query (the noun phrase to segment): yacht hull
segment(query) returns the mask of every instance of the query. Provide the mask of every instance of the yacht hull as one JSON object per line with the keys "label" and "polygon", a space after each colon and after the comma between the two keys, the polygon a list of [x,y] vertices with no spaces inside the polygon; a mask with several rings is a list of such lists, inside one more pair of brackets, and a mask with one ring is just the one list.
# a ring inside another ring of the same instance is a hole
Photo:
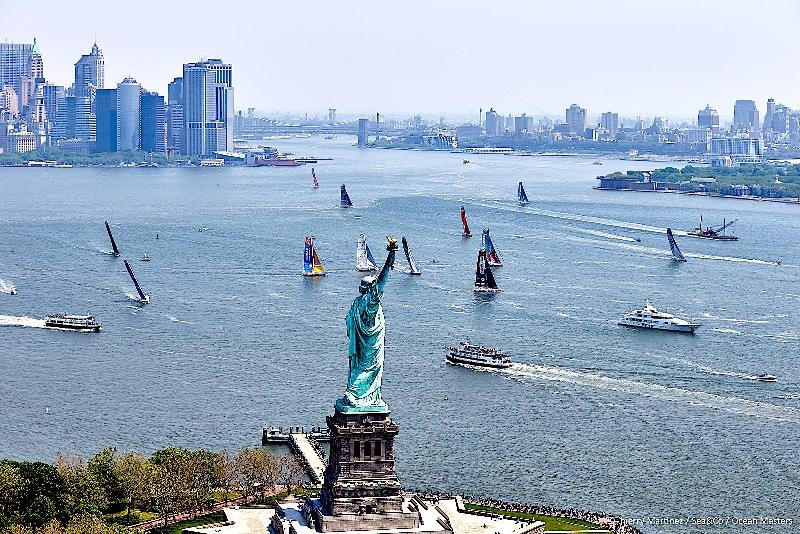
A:
{"label": "yacht hull", "polygon": [[693,333],[702,325],[696,324],[688,324],[684,325],[678,324],[654,323],[637,323],[629,322],[624,319],[618,322],[619,325],[632,328],[647,330],[658,330],[685,333]]}

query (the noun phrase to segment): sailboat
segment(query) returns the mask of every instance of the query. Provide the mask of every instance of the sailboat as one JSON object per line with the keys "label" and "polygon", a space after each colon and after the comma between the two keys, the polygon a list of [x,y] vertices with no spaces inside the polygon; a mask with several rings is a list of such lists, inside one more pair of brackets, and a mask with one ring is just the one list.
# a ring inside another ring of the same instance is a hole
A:
{"label": "sailboat", "polygon": [[150,302],[149,295],[144,294],[132,270],[128,261],[124,260],[125,266],[134,284],[138,294],[138,302],[141,304],[146,304]]}
{"label": "sailboat", "polygon": [[489,265],[496,267],[503,266],[498,253],[489,235],[489,229],[485,229],[482,234],[482,247],[485,251],[485,254]]}
{"label": "sailboat", "polygon": [[519,182],[518,187],[518,200],[520,205],[523,206],[528,205],[530,202],[528,198],[524,189],[523,184],[522,182]]}
{"label": "sailboat", "polygon": [[315,173],[315,170],[312,166],[312,168],[313,188],[318,189],[319,187],[319,183]]}
{"label": "sailboat", "polygon": [[475,284],[474,291],[482,293],[491,293],[500,291],[495,280],[488,261],[486,252],[482,247],[479,252],[476,268]]}
{"label": "sailboat", "polygon": [[107,231],[109,237],[112,245],[113,251],[112,255],[116,256],[116,257],[120,256],[120,252],[116,244],[108,223],[106,220],[105,224]]}
{"label": "sailboat", "polygon": [[680,262],[686,262],[685,258],[681,252],[672,233],[671,228],[667,228],[667,234],[672,254],[673,260]]}
{"label": "sailboat", "polygon": [[346,190],[345,185],[341,185],[340,204],[341,208],[349,208],[353,206],[349,196]]}
{"label": "sailboat", "polygon": [[471,234],[466,215],[465,208],[462,206],[460,210],[460,215],[463,226],[463,237],[471,237]]}
{"label": "sailboat", "polygon": [[364,234],[359,234],[357,242],[356,270],[364,272],[378,270],[375,261],[367,244]]}
{"label": "sailboat", "polygon": [[314,245],[314,236],[309,237],[305,237],[304,259],[303,276],[321,276],[325,275],[325,270]]}
{"label": "sailboat", "polygon": [[408,244],[406,239],[404,236],[401,241],[405,255],[409,265],[409,274],[416,275],[420,275],[421,273],[409,250]]}

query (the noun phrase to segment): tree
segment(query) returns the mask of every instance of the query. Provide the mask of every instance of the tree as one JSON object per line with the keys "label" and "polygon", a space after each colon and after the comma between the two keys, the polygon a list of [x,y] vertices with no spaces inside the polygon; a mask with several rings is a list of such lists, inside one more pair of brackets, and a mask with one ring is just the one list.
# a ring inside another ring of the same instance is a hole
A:
{"label": "tree", "polygon": [[89,459],[87,466],[88,470],[94,477],[106,495],[108,502],[112,503],[123,502],[123,496],[119,482],[114,472],[114,458],[116,453],[116,449],[112,447],[108,447]]}
{"label": "tree", "polygon": [[279,476],[279,467],[278,462],[274,456],[265,449],[261,448],[245,449],[240,452],[236,461],[236,469],[246,495],[250,495],[254,492],[260,495],[262,499],[266,497],[267,493],[274,489]]}
{"label": "tree", "polygon": [[99,482],[96,473],[88,469],[85,461],[81,456],[70,457],[60,453],[54,462],[56,469],[62,478],[65,486],[64,501],[64,510],[66,517],[81,515],[99,515],[108,508],[109,503],[106,492]]}
{"label": "tree", "polygon": [[19,462],[16,466],[23,481],[19,499],[17,505],[17,511],[22,514],[22,522],[36,526],[43,525],[53,518],[66,519],[65,506],[64,500],[66,489],[64,481],[54,466],[41,462]]}
{"label": "tree", "polygon": [[132,509],[136,503],[144,503],[154,496],[154,471],[153,466],[149,460],[139,453],[132,452],[113,458],[113,467],[115,476],[119,484],[127,510],[127,523],[130,523]]}
{"label": "tree", "polygon": [[279,458],[279,480],[282,485],[286,487],[287,494],[291,494],[293,485],[300,486],[302,482],[305,469],[303,465],[295,454],[283,454]]}
{"label": "tree", "polygon": [[155,452],[150,459],[155,466],[154,473],[154,484],[156,503],[160,515],[166,520],[171,513],[187,508],[186,504],[190,499],[190,492],[191,470],[189,465],[190,451],[176,447],[169,447]]}
{"label": "tree", "polygon": [[23,488],[23,480],[18,469],[13,464],[4,461],[0,463],[0,525],[4,519],[10,519],[13,510],[18,509],[17,504]]}
{"label": "tree", "polygon": [[237,482],[236,463],[236,457],[231,455],[227,451],[223,451],[219,456],[220,461],[219,466],[219,486],[222,491],[223,501],[227,501],[231,490]]}

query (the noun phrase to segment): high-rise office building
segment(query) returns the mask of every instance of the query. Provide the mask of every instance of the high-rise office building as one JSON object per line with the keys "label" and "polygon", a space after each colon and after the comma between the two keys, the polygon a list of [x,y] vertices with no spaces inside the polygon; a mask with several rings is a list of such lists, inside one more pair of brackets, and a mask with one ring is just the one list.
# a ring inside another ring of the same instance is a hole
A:
{"label": "high-rise office building", "polygon": [[44,68],[43,59],[38,47],[35,37],[33,41],[31,53],[31,76],[36,80],[44,80]]}
{"label": "high-rise office building", "polygon": [[33,69],[34,44],[4,43],[0,43],[0,91],[5,85],[9,85],[16,93],[18,100],[17,106],[21,110],[27,104],[27,100],[22,100],[22,92],[23,94],[22,82],[24,77],[31,77]]}
{"label": "high-rise office building", "polygon": [[165,104],[164,97],[157,93],[144,91],[141,95],[141,109],[140,113],[141,135],[141,142],[140,147],[144,152],[162,154],[166,152],[165,111]]}
{"label": "high-rise office building", "polygon": [[698,110],[698,116],[697,120],[699,128],[711,129],[713,135],[719,133],[719,124],[720,124],[718,112],[707,104],[704,110]]}
{"label": "high-rise office building", "polygon": [[534,124],[533,117],[529,117],[524,112],[522,115],[514,118],[514,130],[516,135],[522,135],[533,132],[534,128]]}
{"label": "high-rise office building", "polygon": [[66,95],[66,91],[64,87],[50,84],[44,84],[43,87],[44,105],[49,120],[54,123],[57,120],[59,107],[63,102]]}
{"label": "high-rise office building", "polygon": [[765,134],[772,129],[772,122],[775,111],[775,102],[774,98],[768,98],[764,121],[763,130]]}
{"label": "high-rise office building", "polygon": [[96,132],[95,152],[113,152],[117,151],[117,89],[96,89],[95,96]]}
{"label": "high-rise office building", "polygon": [[754,100],[736,100],[734,108],[734,128],[746,130],[751,134],[751,137],[757,137],[760,130],[759,114]]}
{"label": "high-rise office building", "polygon": [[90,53],[82,56],[75,65],[75,76],[74,91],[76,96],[83,97],[90,97],[93,101],[95,90],[104,88],[104,60],[102,52],[95,42]]}
{"label": "high-rise office building", "polygon": [[612,139],[616,139],[618,133],[619,125],[619,117],[618,113],[608,112],[603,112],[601,116],[600,126],[608,132],[608,136]]}
{"label": "high-rise office building", "polygon": [[167,147],[168,151],[173,152],[185,153],[184,119],[183,106],[183,77],[177,77],[168,85],[166,117],[167,127]]}
{"label": "high-rise office building", "polygon": [[503,130],[500,121],[504,119],[498,116],[497,112],[491,107],[490,110],[486,112],[485,117],[485,129],[486,135],[491,137],[500,135]]}
{"label": "high-rise office building", "polygon": [[91,100],[87,97],[66,96],[63,101],[58,105],[58,112],[52,138],[55,140],[76,139],[83,141],[94,141],[96,136],[96,118],[91,109]]}
{"label": "high-rise office building", "polygon": [[363,147],[367,145],[368,139],[368,119],[364,118],[358,119],[358,146]]}
{"label": "high-rise office building", "polygon": [[234,118],[232,72],[232,67],[218,59],[210,59],[205,61],[183,64],[183,112],[184,118],[185,154],[195,156],[212,154],[217,151],[233,151],[233,126]]}
{"label": "high-rise office building", "polygon": [[117,150],[122,151],[135,150],[139,150],[140,146],[140,120],[141,98],[141,86],[134,78],[128,77],[118,84],[116,89],[117,105]]}
{"label": "high-rise office building", "polygon": [[573,104],[568,108],[566,110],[566,124],[568,125],[570,134],[583,136],[585,132],[587,123],[586,110],[575,104]]}

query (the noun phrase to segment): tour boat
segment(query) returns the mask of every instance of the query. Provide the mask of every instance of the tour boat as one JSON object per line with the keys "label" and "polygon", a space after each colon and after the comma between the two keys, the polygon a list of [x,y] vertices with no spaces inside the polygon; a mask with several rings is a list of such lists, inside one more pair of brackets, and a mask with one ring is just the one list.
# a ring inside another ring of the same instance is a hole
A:
{"label": "tour boat", "polygon": [[773,375],[769,374],[761,374],[755,376],[755,379],[760,381],[769,382],[773,382],[777,381],[777,377]]}
{"label": "tour boat", "polygon": [[497,348],[485,347],[471,344],[469,340],[465,340],[457,347],[449,347],[446,358],[448,362],[455,364],[462,364],[502,369],[511,367],[513,363],[510,357]]}
{"label": "tour boat", "polygon": [[135,286],[138,296],[137,302],[141,304],[146,304],[150,302],[149,295],[144,294],[130,266],[129,262],[125,259],[124,263],[129,275],[133,282]]}
{"label": "tour boat", "polygon": [[313,188],[318,189],[319,187],[319,183],[315,173],[315,169],[313,167],[312,169],[312,174],[313,184]]}
{"label": "tour boat", "polygon": [[416,275],[420,275],[421,273],[410,252],[407,241],[404,236],[401,241],[405,255],[409,265],[409,274]]}
{"label": "tour boat", "polygon": [[518,187],[518,201],[521,206],[524,206],[529,204],[530,203],[525,191],[524,187],[522,182],[519,182]]}
{"label": "tour boat", "polygon": [[481,293],[490,293],[499,292],[500,290],[497,285],[486,256],[486,252],[482,247],[479,252],[476,268],[475,282],[474,291]]}
{"label": "tour boat", "polygon": [[489,235],[489,229],[484,229],[482,236],[482,247],[486,252],[486,257],[490,266],[497,267],[502,266],[502,263],[498,253]]}
{"label": "tour boat", "polygon": [[67,330],[89,332],[99,332],[102,326],[95,321],[94,317],[90,315],[81,316],[77,315],[73,315],[54,314],[45,317],[45,326],[49,328]]}
{"label": "tour boat", "polygon": [[303,276],[321,276],[325,275],[325,269],[317,253],[316,247],[314,245],[314,236],[305,237]]}
{"label": "tour boat", "polygon": [[737,236],[730,234],[724,234],[725,230],[736,222],[739,219],[735,219],[729,222],[724,219],[722,225],[715,227],[707,226],[703,228],[703,218],[701,214],[699,227],[693,229],[687,232],[687,235],[700,238],[727,241],[734,241],[739,240]]}
{"label": "tour boat", "polygon": [[686,262],[686,259],[681,252],[670,228],[667,228],[667,234],[669,243],[671,250],[673,260],[679,262]]}
{"label": "tour boat", "polygon": [[353,207],[353,205],[345,187],[345,185],[341,185],[340,200],[340,206],[343,208],[348,208]]}
{"label": "tour boat", "polygon": [[112,245],[112,250],[113,250],[112,254],[117,257],[120,256],[120,252],[116,244],[108,223],[106,220],[105,224],[107,231],[109,237]]}
{"label": "tour boat", "polygon": [[143,253],[145,254],[141,257],[140,261],[147,262],[151,261],[151,259],[148,255],[147,253]]}
{"label": "tour boat", "polygon": [[375,261],[367,244],[364,234],[359,234],[357,242],[356,270],[361,272],[376,271],[377,267]]}
{"label": "tour boat", "polygon": [[674,315],[660,311],[653,306],[647,299],[644,308],[640,310],[635,310],[625,313],[618,323],[619,325],[636,328],[661,330],[688,333],[693,333],[702,325],[679,318]]}
{"label": "tour boat", "polygon": [[463,226],[463,237],[471,237],[471,234],[467,219],[465,208],[461,205],[460,211],[460,215]]}

